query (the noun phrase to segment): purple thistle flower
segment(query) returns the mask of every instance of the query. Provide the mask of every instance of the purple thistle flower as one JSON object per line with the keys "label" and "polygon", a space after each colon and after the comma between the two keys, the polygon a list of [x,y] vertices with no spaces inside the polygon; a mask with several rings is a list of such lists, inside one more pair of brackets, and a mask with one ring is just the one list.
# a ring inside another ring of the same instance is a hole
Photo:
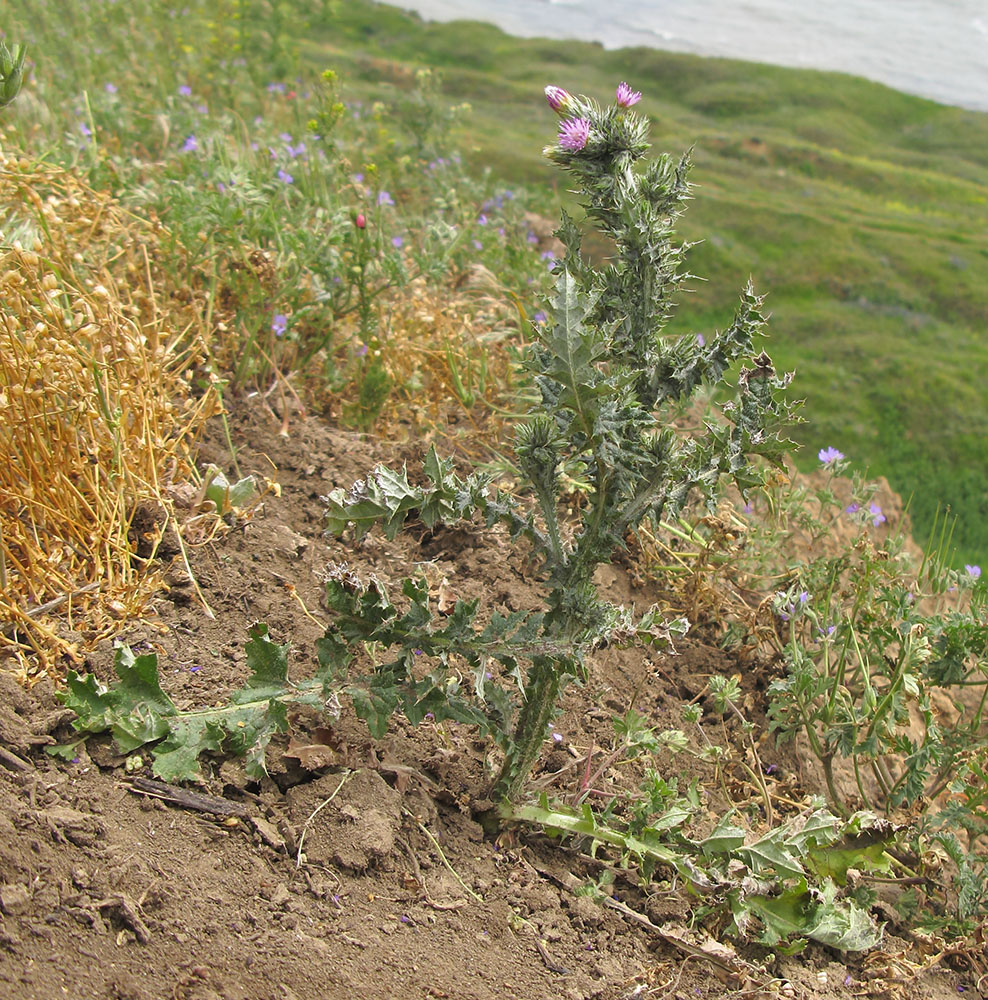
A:
{"label": "purple thistle flower", "polygon": [[965,569],[968,575],[974,580],[978,580],[981,575],[981,569],[979,565],[975,565],[965,564]]}
{"label": "purple thistle flower", "polygon": [[622,108],[629,108],[636,104],[641,100],[642,96],[641,92],[633,91],[629,85],[625,82],[621,82],[616,89],[616,97],[617,105]]}
{"label": "purple thistle flower", "polygon": [[189,135],[185,140],[181,148],[182,152],[190,152],[198,150],[198,143],[195,135]]}
{"label": "purple thistle flower", "polygon": [[821,463],[826,466],[844,459],[844,454],[832,446],[825,449],[821,449],[818,453],[818,458]]}
{"label": "purple thistle flower", "polygon": [[278,179],[287,184],[291,184],[295,181],[292,175],[283,169],[279,169],[277,173]]}
{"label": "purple thistle flower", "polygon": [[559,147],[572,152],[577,152],[584,149],[588,141],[590,129],[590,121],[584,118],[565,119],[561,124],[558,136]]}
{"label": "purple thistle flower", "polygon": [[378,195],[377,200],[377,204],[380,206],[394,206],[395,202],[389,192],[385,190],[381,190]]}
{"label": "purple thistle flower", "polygon": [[882,511],[880,505],[873,503],[869,507],[869,511],[873,519],[872,524],[876,527],[885,522],[886,518]]}
{"label": "purple thistle flower", "polygon": [[551,109],[558,114],[566,114],[572,100],[571,95],[561,87],[550,85],[544,88],[544,93],[547,101]]}
{"label": "purple thistle flower", "polygon": [[283,336],[287,329],[287,316],[284,314],[278,313],[273,316],[273,320],[271,325],[271,329],[277,337]]}

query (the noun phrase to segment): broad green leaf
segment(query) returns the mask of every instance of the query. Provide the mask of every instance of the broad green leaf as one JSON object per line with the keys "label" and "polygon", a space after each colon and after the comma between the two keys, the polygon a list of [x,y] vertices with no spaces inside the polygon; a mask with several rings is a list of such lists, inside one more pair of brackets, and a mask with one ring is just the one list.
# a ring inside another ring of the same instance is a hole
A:
{"label": "broad green leaf", "polygon": [[754,874],[759,875],[774,872],[780,877],[802,877],[806,873],[783,840],[784,834],[781,829],[773,829],[757,841],[749,845],[742,846],[735,849],[736,855],[746,862]]}
{"label": "broad green leaf", "polygon": [[697,844],[705,856],[709,857],[716,854],[725,854],[742,846],[744,842],[744,831],[731,823],[733,811],[722,817],[710,835]]}

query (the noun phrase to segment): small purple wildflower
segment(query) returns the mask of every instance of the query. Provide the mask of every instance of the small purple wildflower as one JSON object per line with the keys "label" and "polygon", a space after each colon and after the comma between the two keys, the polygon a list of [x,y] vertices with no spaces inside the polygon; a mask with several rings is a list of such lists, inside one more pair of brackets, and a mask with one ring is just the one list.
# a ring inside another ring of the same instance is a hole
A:
{"label": "small purple wildflower", "polygon": [[538,310],[533,317],[533,322],[536,324],[541,324],[547,322],[547,317],[546,313],[542,310]]}
{"label": "small purple wildflower", "polygon": [[537,235],[533,230],[529,230],[526,235],[526,241],[530,244],[536,244],[540,241]]}
{"label": "small purple wildflower", "polygon": [[872,503],[869,507],[869,511],[873,519],[872,524],[876,527],[885,522],[886,522],[886,517],[882,512],[881,506],[876,503]]}
{"label": "small purple wildflower", "polygon": [[273,317],[271,329],[277,337],[283,336],[287,329],[287,315],[280,313],[276,313]]}
{"label": "small purple wildflower", "polygon": [[477,224],[481,226],[486,226],[489,220],[486,214],[481,213],[477,220]]}
{"label": "small purple wildflower", "polygon": [[118,92],[118,88],[115,84],[111,82],[107,82],[104,86],[104,90],[110,94],[114,94]]}
{"label": "small purple wildflower", "polygon": [[480,241],[475,239],[472,242],[473,247],[478,251],[483,250],[483,243]]}
{"label": "small purple wildflower", "polygon": [[184,152],[192,152],[198,150],[198,143],[195,135],[190,135],[186,137],[181,149]]}
{"label": "small purple wildflower", "polygon": [[845,509],[846,514],[854,514],[858,512],[860,508],[859,504],[855,503],[850,503]]}
{"label": "small purple wildflower", "polygon": [[178,87],[178,91],[179,95],[184,96],[191,96],[192,90],[190,86],[184,84]]}
{"label": "small purple wildflower", "polygon": [[547,261],[552,261],[555,257],[555,253],[551,250],[544,250],[540,255],[540,259]]}
{"label": "small purple wildflower", "polygon": [[584,150],[588,140],[590,131],[590,123],[588,119],[582,118],[566,119],[561,123],[558,138],[559,146],[563,149],[573,152]]}
{"label": "small purple wildflower", "polygon": [[821,449],[818,453],[818,458],[821,463],[826,466],[844,459],[844,454],[832,446],[825,449]]}
{"label": "small purple wildflower", "polygon": [[[355,353],[360,357],[365,357],[368,353],[368,344],[361,342],[357,349]],[[421,654],[421,650],[417,650],[416,653]]]}
{"label": "small purple wildflower", "polygon": [[975,565],[965,564],[965,570],[970,577],[974,580],[978,580],[981,575],[981,569],[979,565]]}
{"label": "small purple wildflower", "polygon": [[197,673],[201,671],[203,667],[199,666],[193,666],[189,668],[189,672],[192,673]]}
{"label": "small purple wildflower", "polygon": [[398,249],[402,247],[404,242],[402,237],[399,235],[397,235],[392,238],[391,243],[394,248]]}
{"label": "small purple wildflower", "polygon": [[743,513],[750,515],[754,510],[753,503],[749,501],[745,505],[743,509]]}
{"label": "small purple wildflower", "polygon": [[704,335],[701,333],[696,335],[696,340],[699,347],[704,347],[706,342]]}
{"label": "small purple wildflower", "polygon": [[88,125],[84,122],[79,122],[79,129],[81,133],[84,137],[88,139],[92,136],[92,132]]}
{"label": "small purple wildflower", "polygon": [[279,138],[283,142],[289,144],[293,141],[293,136],[291,133],[283,132],[279,134]]}
{"label": "small purple wildflower", "polygon": [[559,733],[553,732],[551,737],[554,742],[560,742],[563,740],[563,736]]}
{"label": "small purple wildflower", "polygon": [[76,764],[80,763],[81,758],[78,755],[71,760],[71,763]]}
{"label": "small purple wildflower", "polygon": [[294,184],[294,179],[292,175],[283,169],[279,169],[277,173],[278,179],[287,184]]}
{"label": "small purple wildflower", "polygon": [[633,91],[629,85],[625,82],[621,82],[616,89],[616,101],[618,106],[622,108],[629,108],[636,104],[641,100],[642,96],[641,92]]}
{"label": "small purple wildflower", "polygon": [[807,591],[804,590],[799,594],[798,598],[800,605],[805,605],[809,600],[810,596]]}
{"label": "small purple wildflower", "polygon": [[359,172],[352,175],[352,180],[355,184],[359,184],[363,182],[364,178],[364,174]]}
{"label": "small purple wildflower", "polygon": [[385,190],[381,190],[378,195],[377,200],[377,204],[380,206],[394,206],[395,202],[389,192]]}
{"label": "small purple wildflower", "polygon": [[208,106],[205,104],[201,104],[196,107],[197,112],[204,115],[208,114]]}
{"label": "small purple wildflower", "polygon": [[270,93],[284,93],[286,88],[285,89],[285,84],[281,83],[274,82],[267,84],[267,91]]}

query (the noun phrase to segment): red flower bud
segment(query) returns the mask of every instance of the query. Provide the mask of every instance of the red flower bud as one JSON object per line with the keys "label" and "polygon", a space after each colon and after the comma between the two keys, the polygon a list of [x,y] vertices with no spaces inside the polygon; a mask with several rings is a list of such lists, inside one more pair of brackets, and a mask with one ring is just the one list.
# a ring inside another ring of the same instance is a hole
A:
{"label": "red flower bud", "polygon": [[366,220],[365,215],[361,213],[356,216],[355,224],[358,229],[364,229],[366,226]]}

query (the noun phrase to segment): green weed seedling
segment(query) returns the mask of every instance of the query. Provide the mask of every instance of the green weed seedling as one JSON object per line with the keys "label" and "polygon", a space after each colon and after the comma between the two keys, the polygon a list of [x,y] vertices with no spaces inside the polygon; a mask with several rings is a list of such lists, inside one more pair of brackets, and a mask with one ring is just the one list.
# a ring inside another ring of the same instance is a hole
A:
{"label": "green weed seedling", "polygon": [[[647,121],[630,109],[641,97],[622,83],[615,103],[605,107],[549,86],[546,99],[561,118],[557,140],[544,153],[577,183],[588,223],[616,245],[612,263],[596,268],[582,254],[583,231],[566,212],[556,234],[566,247],[565,259],[553,263],[555,283],[548,322],[539,325],[526,365],[541,398],[515,433],[514,449],[525,498],[520,500],[495,486],[490,475],[474,471],[464,479],[432,448],[424,462],[425,486],[411,483],[406,472],[377,467],[348,491],[336,490],[328,498],[329,531],[359,538],[377,525],[392,539],[410,519],[432,528],[480,517],[488,526],[501,522],[516,540],[526,539],[539,560],[546,601],[542,610],[481,618],[478,602],[459,601],[448,615],[437,617],[424,580],[407,579],[401,584],[406,610],[400,612],[379,580],[364,583],[343,566],[330,574],[327,593],[334,618],[319,648],[321,665],[351,693],[357,712],[379,736],[398,708],[415,724],[428,714],[477,724],[505,753],[491,796],[508,816],[544,744],[564,684],[583,675],[587,656],[603,645],[638,645],[667,649],[686,621],[664,622],[655,607],[640,615],[602,600],[593,582],[594,571],[624,545],[627,532],[675,515],[698,496],[714,504],[722,479],[730,478],[744,494],[762,480],[750,460],[757,455],[779,464],[789,445],[779,432],[792,416],[780,393],[789,382],[754,345],[761,325],[760,300],[748,286],[731,326],[707,339],[692,335],[668,340],[661,335],[687,275],[679,270],[685,248],[674,241],[673,225],[689,196],[688,158],[659,157],[637,170],[649,147]],[[736,398],[724,407],[725,420],[708,420],[696,435],[678,431],[671,418],[703,387],[723,385],[737,363]],[[573,537],[561,522],[561,468],[584,467],[588,501]],[[397,653],[366,676],[351,676],[351,666],[361,643]],[[460,681],[464,662],[471,679]]]}
{"label": "green weed seedling", "polygon": [[[926,557],[917,567],[894,536],[880,543],[873,531],[884,518],[877,504],[840,506],[834,497],[818,516],[856,521],[860,530],[837,552],[811,560],[794,569],[794,584],[774,597],[775,611],[784,628],[785,675],[770,685],[769,724],[783,742],[801,734],[822,765],[830,807],[849,816],[848,791],[838,786],[838,770],[852,777],[858,804],[892,816],[905,809],[916,819],[910,833],[917,856],[938,852],[956,877],[937,880],[961,924],[988,910],[988,855],[982,843],[988,830],[988,719],[988,594],[977,565],[951,570],[947,556],[949,533],[945,519],[931,538]],[[821,462],[841,466],[840,459],[821,451]]]}

